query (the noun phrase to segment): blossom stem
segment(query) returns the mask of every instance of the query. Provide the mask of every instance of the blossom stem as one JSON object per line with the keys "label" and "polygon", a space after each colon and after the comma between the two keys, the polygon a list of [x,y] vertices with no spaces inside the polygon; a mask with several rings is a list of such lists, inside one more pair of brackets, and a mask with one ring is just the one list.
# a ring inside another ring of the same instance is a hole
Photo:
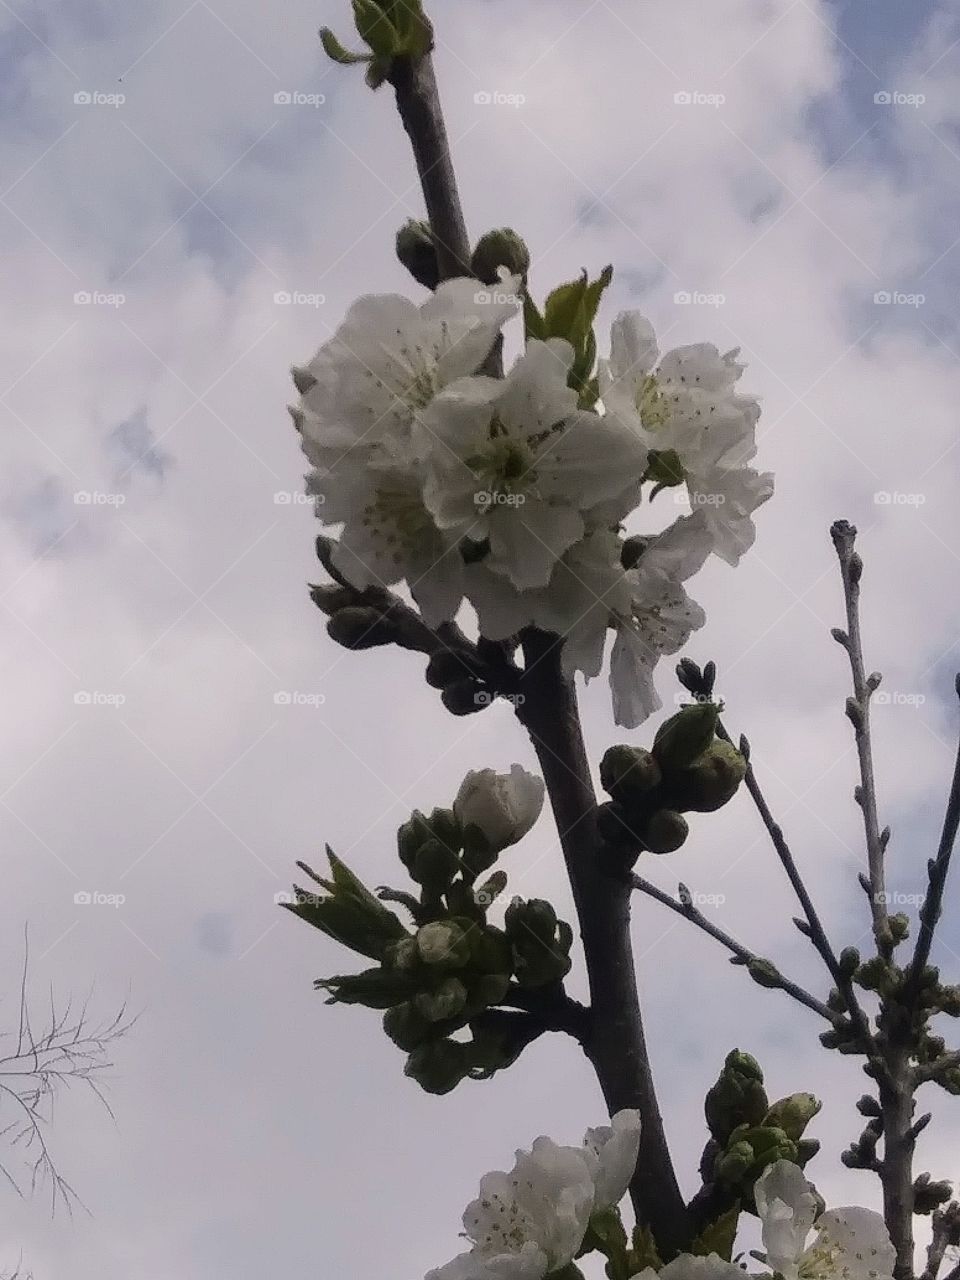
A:
{"label": "blossom stem", "polygon": [[630,1191],[639,1223],[649,1225],[665,1257],[689,1244],[688,1214],[675,1175],[656,1094],[642,1020],[630,933],[630,885],[603,874],[596,823],[597,803],[583,740],[575,691],[560,665],[561,638],[532,630],[522,637],[526,671],[523,680],[524,701],[518,703],[517,716],[528,730],[539,759],[558,830],[578,916],[590,990],[590,1028],[585,1050],[595,1068],[610,1114],[625,1108],[638,1108],[642,1119],[640,1158]]}

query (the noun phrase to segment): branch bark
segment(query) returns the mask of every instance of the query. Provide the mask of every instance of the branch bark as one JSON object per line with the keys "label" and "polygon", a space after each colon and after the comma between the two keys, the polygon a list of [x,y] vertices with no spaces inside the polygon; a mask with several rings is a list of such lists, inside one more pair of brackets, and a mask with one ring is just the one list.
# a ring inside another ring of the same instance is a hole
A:
{"label": "branch bark", "polygon": [[516,713],[529,732],[541,766],[553,810],[578,916],[591,995],[591,1024],[585,1050],[594,1067],[610,1112],[636,1107],[642,1116],[641,1151],[631,1193],[638,1221],[649,1226],[666,1257],[689,1243],[688,1213],[674,1172],[655,1089],[641,1014],[630,934],[630,885],[604,874],[599,856],[600,844],[596,828],[597,803],[584,746],[574,687],[561,671],[559,637],[532,631],[525,636],[523,646],[526,668],[522,683],[524,698]]}

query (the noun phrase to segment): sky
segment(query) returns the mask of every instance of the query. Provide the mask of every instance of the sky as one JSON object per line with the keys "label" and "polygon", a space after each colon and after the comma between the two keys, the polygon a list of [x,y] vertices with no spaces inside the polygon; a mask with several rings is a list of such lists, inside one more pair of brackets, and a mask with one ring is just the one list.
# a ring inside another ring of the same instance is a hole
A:
{"label": "sky", "polygon": [[[0,1187],[0,1265],[59,1280],[252,1280],[263,1275],[419,1276],[456,1252],[460,1213],[480,1177],[542,1132],[570,1142],[603,1117],[597,1084],[572,1041],[545,1036],[510,1071],[437,1100],[418,1091],[371,1012],[325,1007],[311,981],[344,967],[339,949],[275,907],[298,859],[317,861],[327,840],[374,885],[394,876],[393,832],[412,809],[450,803],[466,770],[534,760],[506,705],[460,721],[446,715],[412,654],[336,649],[308,598],[316,521],[301,493],[304,466],[287,413],[290,365],[308,359],[362,292],[417,292],[392,255],[395,228],[422,211],[414,169],[390,96],[322,59],[315,30],[327,22],[349,42],[348,6],[341,0],[159,0],[151,6],[0,0],[3,320],[0,635],[6,727],[0,752],[0,828],[5,891],[0,909],[0,1016],[15,1030],[25,926],[30,934],[30,998],[85,996],[103,1019],[125,1001],[139,1021],[113,1052],[108,1115],[80,1090],[61,1099],[49,1132],[52,1152],[87,1207],[70,1216]],[[867,663],[885,673],[874,721],[883,820],[891,823],[890,879],[897,892],[916,895],[937,837],[956,733],[960,281],[960,15],[954,2],[733,0],[721,7],[680,0],[434,0],[438,73],[470,230],[513,224],[532,247],[534,293],[612,261],[617,272],[600,314],[601,336],[619,309],[641,307],[668,347],[695,340],[743,350],[745,386],[762,399],[759,464],[777,474],[777,496],[759,513],[757,545],[736,571],[715,561],[690,585],[709,618],[686,652],[718,663],[728,723],[750,736],[756,767],[839,946],[866,936],[844,653],[828,637],[843,611],[828,525],[843,516],[861,528]],[[851,1103],[863,1090],[857,1065],[820,1049],[815,1018],[731,968],[714,945],[653,902],[639,901],[632,922],[648,1036],[681,1181],[691,1195],[703,1135],[702,1098],[730,1047],[750,1049],[766,1067],[771,1096],[813,1089],[827,1104],[813,1128],[825,1148],[811,1170],[828,1201],[877,1203],[871,1178],[841,1169],[836,1156],[860,1131]],[[797,912],[747,799],[695,824],[682,851],[640,869],[671,891],[679,879],[717,899],[717,922],[822,994],[827,984],[789,918]],[[513,891],[572,907],[547,817],[504,860]],[[582,692],[592,758],[614,741],[648,742],[654,728],[615,730],[602,680]],[[959,1178],[956,1111],[939,1106],[920,1158],[936,1177]],[[960,926],[945,922],[935,959],[957,975]],[[667,663],[659,681],[668,708],[678,690]]]}

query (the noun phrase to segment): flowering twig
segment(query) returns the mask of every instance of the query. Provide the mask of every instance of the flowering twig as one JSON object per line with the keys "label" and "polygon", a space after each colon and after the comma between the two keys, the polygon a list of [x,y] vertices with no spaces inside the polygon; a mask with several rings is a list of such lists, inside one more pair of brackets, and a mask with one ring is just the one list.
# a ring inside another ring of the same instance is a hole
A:
{"label": "flowering twig", "polygon": [[628,878],[633,888],[656,900],[683,917],[724,946],[732,953],[733,962],[747,967],[762,985],[782,991],[832,1024],[836,1017],[829,1007],[796,983],[782,975],[776,967],[746,947],[710,920],[694,905],[693,896],[685,885],[680,884],[679,899],[674,898],[649,881],[634,872]]}

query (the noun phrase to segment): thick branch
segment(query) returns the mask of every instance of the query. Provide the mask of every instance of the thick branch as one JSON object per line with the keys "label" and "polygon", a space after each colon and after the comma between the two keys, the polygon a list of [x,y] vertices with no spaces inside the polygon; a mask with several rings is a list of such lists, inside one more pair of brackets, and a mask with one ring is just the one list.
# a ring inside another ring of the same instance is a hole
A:
{"label": "thick branch", "polygon": [[655,1090],[640,1010],[630,932],[630,887],[604,874],[600,860],[596,820],[597,805],[583,742],[573,683],[561,673],[559,638],[532,631],[524,639],[525,674],[523,684],[524,699],[516,712],[532,737],[550,797],[578,915],[591,995],[591,1030],[585,1049],[595,1067],[610,1113],[626,1108],[638,1108],[642,1118],[641,1152],[631,1192],[639,1222],[650,1225],[662,1249],[669,1252],[688,1244],[687,1215],[671,1160]]}
{"label": "thick branch", "polygon": [[[635,873],[629,876],[632,887],[658,901],[686,919],[727,948],[738,963],[748,967],[762,961],[761,957],[751,951],[723,930],[696,908],[689,892],[682,886],[679,900],[675,899],[655,885]],[[827,1006],[803,988],[777,971],[770,973],[769,987],[783,991],[788,995],[832,1024],[836,1017]]]}

